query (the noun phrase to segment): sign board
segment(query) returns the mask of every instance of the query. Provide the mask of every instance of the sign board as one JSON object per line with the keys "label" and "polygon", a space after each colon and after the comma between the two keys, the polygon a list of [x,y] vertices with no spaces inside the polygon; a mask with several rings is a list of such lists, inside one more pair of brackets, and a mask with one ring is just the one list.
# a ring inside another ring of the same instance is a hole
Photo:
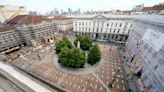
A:
{"label": "sign board", "polygon": [[142,39],[143,41],[149,45],[158,52],[162,47],[164,44],[164,33],[151,29],[147,29],[147,30]]}

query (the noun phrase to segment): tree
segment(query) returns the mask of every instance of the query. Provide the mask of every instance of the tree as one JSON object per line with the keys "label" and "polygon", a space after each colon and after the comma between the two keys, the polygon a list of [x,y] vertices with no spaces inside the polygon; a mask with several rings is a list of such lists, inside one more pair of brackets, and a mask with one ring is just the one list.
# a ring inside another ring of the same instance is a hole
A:
{"label": "tree", "polygon": [[63,49],[62,47],[60,54],[59,52],[59,57],[58,62],[62,65],[68,67],[75,68],[79,68],[84,66],[85,62],[85,57],[84,53],[81,52],[80,49],[76,48],[69,49],[68,47],[64,47]]}
{"label": "tree", "polygon": [[67,46],[66,42],[61,40],[59,41],[55,44],[56,48],[55,49],[57,54],[62,50],[60,49],[64,47]]}
{"label": "tree", "polygon": [[88,59],[88,63],[92,65],[100,61],[101,57],[101,54],[99,46],[96,44],[97,45],[93,45],[91,49],[89,50]]}
{"label": "tree", "polygon": [[74,45],[77,46],[77,45],[78,40],[81,44],[82,40],[82,36],[78,35],[77,36],[75,42],[74,40]]}
{"label": "tree", "polygon": [[58,56],[59,56],[58,62],[63,65],[65,66],[69,63],[67,62],[69,57],[70,57],[69,54],[71,52],[69,48],[67,47],[63,47],[65,48],[61,48],[61,51]]}
{"label": "tree", "polygon": [[82,50],[89,50],[89,49],[92,45],[92,39],[88,36],[83,36],[83,37],[79,35],[78,35],[75,41],[74,40],[74,45],[77,46],[77,42],[79,41],[80,42],[80,46]]}
{"label": "tree", "polygon": [[92,45],[92,41],[90,37],[88,36],[84,36],[82,39],[80,46],[83,50],[89,50],[89,49]]}
{"label": "tree", "polygon": [[68,48],[72,48],[72,43],[67,37],[63,37],[63,41],[66,43]]}
{"label": "tree", "polygon": [[66,47],[70,48],[71,49],[72,48],[72,44],[70,40],[69,42],[69,39],[67,37],[63,37],[63,39],[57,42],[56,45],[56,50],[55,48],[57,55],[61,50],[61,48]]}
{"label": "tree", "polygon": [[71,54],[71,57],[74,61],[74,66],[71,66],[75,68],[83,67],[85,63],[85,54],[84,53],[80,51],[81,50],[77,48],[73,48],[71,52],[72,56]]}

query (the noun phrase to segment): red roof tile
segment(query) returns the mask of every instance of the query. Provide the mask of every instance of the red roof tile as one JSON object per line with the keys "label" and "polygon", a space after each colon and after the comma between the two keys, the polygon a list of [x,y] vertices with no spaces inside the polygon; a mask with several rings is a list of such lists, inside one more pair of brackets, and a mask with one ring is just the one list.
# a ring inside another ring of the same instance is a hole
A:
{"label": "red roof tile", "polygon": [[5,25],[7,26],[0,27],[0,32],[9,31],[17,29],[13,26]]}
{"label": "red roof tile", "polygon": [[68,18],[64,16],[54,16],[54,18],[52,19],[57,20],[67,20],[72,18]]}
{"label": "red roof tile", "polygon": [[7,24],[13,25],[17,25],[28,24],[26,25],[31,24],[35,24],[40,23],[44,21],[44,18],[42,16],[28,15],[19,15],[15,17],[7,22]]}
{"label": "red roof tile", "polygon": [[144,7],[143,10],[164,10],[164,4],[163,6],[159,6],[149,7]]}

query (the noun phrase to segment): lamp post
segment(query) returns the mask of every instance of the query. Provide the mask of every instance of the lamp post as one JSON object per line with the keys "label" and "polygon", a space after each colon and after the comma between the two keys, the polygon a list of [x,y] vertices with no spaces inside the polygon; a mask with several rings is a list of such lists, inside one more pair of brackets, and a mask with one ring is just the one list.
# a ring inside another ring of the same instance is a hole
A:
{"label": "lamp post", "polygon": [[112,49],[112,45],[111,43],[110,50],[111,52]]}
{"label": "lamp post", "polygon": [[109,88],[112,88],[112,84],[114,83],[116,76],[120,70],[121,69],[117,69],[113,79],[111,83],[110,85],[109,83]]}
{"label": "lamp post", "polygon": [[111,45],[109,51],[111,51],[112,47],[112,42],[109,38],[109,43],[111,43]]}

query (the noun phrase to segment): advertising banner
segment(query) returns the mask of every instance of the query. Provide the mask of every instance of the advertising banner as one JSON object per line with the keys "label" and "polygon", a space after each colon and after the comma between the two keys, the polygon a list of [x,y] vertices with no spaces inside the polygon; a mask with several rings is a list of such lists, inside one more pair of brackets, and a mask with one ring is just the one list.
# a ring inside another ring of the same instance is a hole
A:
{"label": "advertising banner", "polygon": [[162,47],[164,44],[164,33],[162,33],[158,31],[151,29],[147,29],[147,30],[142,39],[142,40],[154,49],[158,52]]}

